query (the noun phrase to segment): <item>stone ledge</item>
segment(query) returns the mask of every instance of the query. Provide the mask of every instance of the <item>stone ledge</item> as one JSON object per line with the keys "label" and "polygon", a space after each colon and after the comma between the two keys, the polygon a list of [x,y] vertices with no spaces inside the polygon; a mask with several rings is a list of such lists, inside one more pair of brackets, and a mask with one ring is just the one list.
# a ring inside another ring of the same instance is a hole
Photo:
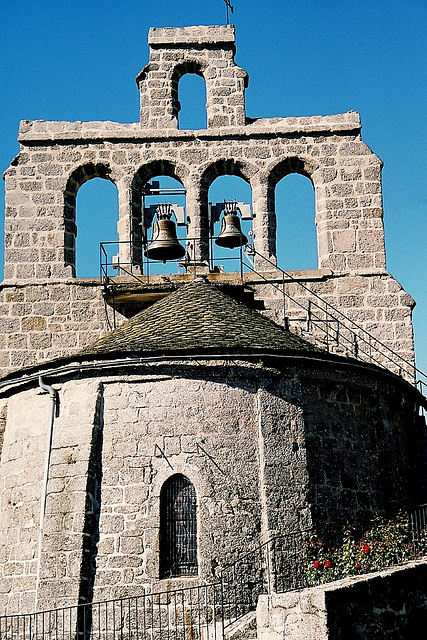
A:
{"label": "stone ledge", "polygon": [[79,141],[127,140],[149,141],[156,140],[175,139],[188,140],[196,138],[237,137],[265,136],[270,137],[281,133],[290,135],[303,133],[328,134],[341,131],[359,131],[361,127],[360,117],[358,113],[349,111],[348,113],[324,116],[273,118],[269,119],[257,119],[244,126],[227,127],[196,130],[164,129],[156,129],[142,128],[139,123],[120,123],[109,121],[75,122],[38,120],[34,121],[26,120],[21,121],[17,140],[22,143],[40,142],[71,141],[75,143]]}
{"label": "stone ledge", "polygon": [[235,25],[203,26],[193,26],[177,28],[175,27],[155,28],[150,28],[148,38],[148,42],[149,46],[167,44],[169,45],[174,44],[196,44],[231,43],[235,43]]}

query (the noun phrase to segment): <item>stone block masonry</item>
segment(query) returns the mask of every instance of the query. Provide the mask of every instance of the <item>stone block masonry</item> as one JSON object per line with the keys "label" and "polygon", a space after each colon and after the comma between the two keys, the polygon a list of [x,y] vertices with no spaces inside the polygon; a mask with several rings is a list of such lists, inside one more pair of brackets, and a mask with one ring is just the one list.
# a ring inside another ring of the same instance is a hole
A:
{"label": "stone block masonry", "polygon": [[[0,292],[0,321],[1,325],[0,344],[0,366],[2,373],[75,352],[109,330],[113,325],[113,311],[105,305],[99,280],[89,281],[52,280],[44,283],[34,281],[12,285],[2,285]],[[120,321],[120,314],[115,317]]]}
{"label": "stone block masonry", "polygon": [[[37,387],[37,380],[10,391],[1,401],[0,412],[7,420],[0,466],[2,513],[0,521],[0,604],[1,615],[33,611],[36,601],[38,610],[140,594],[149,589],[157,591],[215,580],[215,569],[232,563],[243,553],[281,533],[314,530],[323,535],[341,531],[346,521],[364,523],[375,513],[390,513],[420,501],[419,429],[415,396],[405,396],[410,386],[389,373],[380,376],[374,367],[352,366],[342,359],[317,363],[298,356],[277,367],[237,360],[160,361],[155,364],[105,363],[59,368],[50,376],[59,394],[60,411],[54,422],[43,535],[40,541],[40,506],[50,409],[50,397]],[[160,579],[160,495],[165,482],[176,474],[183,474],[193,484],[197,498],[197,577]]]}
{"label": "stone block masonry", "polygon": [[427,623],[427,593],[426,589],[427,565],[425,560],[371,574],[342,580],[321,586],[285,594],[261,595],[259,601],[257,611],[257,640],[332,640],[370,640],[374,638],[397,638],[405,640],[421,637]]}
{"label": "stone block masonry", "polygon": [[[234,26],[222,26],[151,29],[149,34],[150,60],[136,79],[140,95],[140,123],[22,121],[19,132],[20,152],[6,172],[5,266],[3,286],[0,295],[0,366],[3,372],[44,359],[74,352],[110,328],[112,318],[104,313],[100,287],[75,278],[76,198],[80,186],[96,177],[112,181],[118,189],[118,230],[121,264],[138,264],[138,252],[133,248],[141,241],[142,187],[152,178],[163,174],[180,180],[186,192],[187,236],[196,239],[188,249],[196,262],[207,265],[209,258],[208,188],[218,175],[236,175],[249,182],[252,192],[253,238],[256,251],[255,268],[273,279],[277,240],[287,229],[277,226],[275,210],[275,186],[286,174],[297,172],[311,179],[315,192],[318,268],[314,290],[409,361],[413,362],[412,300],[385,270],[384,234],[382,217],[381,162],[362,140],[360,118],[355,112],[326,116],[271,118],[247,118],[245,111],[246,72],[234,63],[235,41]],[[196,73],[205,79],[207,95],[207,130],[179,130],[178,82],[185,73]],[[283,312],[271,291],[264,294],[266,312],[283,323]],[[292,330],[300,330],[293,308],[289,309]],[[262,287],[257,285],[257,296],[263,299]],[[306,273],[306,282],[313,282],[312,274]]]}

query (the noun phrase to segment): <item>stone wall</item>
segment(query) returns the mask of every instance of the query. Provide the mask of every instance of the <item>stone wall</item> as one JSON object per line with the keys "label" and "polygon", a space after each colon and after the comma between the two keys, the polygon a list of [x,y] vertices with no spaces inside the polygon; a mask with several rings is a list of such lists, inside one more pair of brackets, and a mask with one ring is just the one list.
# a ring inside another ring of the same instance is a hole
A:
{"label": "stone wall", "polygon": [[[60,415],[56,418],[53,434],[45,514],[41,516],[44,470],[47,452],[47,434],[51,418],[51,401],[46,393],[37,388],[26,391],[7,400],[8,415],[1,460],[1,504],[0,541],[0,604],[2,613],[26,612],[77,603],[83,580],[81,575],[88,489],[87,485],[90,478],[90,454],[94,437],[93,432],[97,424],[97,384],[86,381],[74,383],[72,397],[66,387],[60,392]],[[40,526],[43,534],[40,540]]]}
{"label": "stone wall", "polygon": [[259,601],[257,611],[257,620],[258,640],[342,640],[368,640],[388,638],[399,638],[399,640],[412,640],[422,635],[427,623],[427,591],[426,587],[427,565],[425,559],[399,567],[396,567],[379,572],[358,577],[345,579],[321,586],[283,594],[261,595]]}
{"label": "stone wall", "polygon": [[279,324],[286,322],[292,331],[317,345],[335,353],[382,365],[410,381],[414,381],[414,351],[412,321],[412,310],[415,305],[413,300],[387,271],[339,274],[327,269],[314,271],[288,271],[290,278],[281,278],[272,272],[263,272],[263,276],[269,280],[269,284],[247,280],[248,287],[254,290],[256,299],[263,302],[266,315]]}
{"label": "stone wall", "polygon": [[[182,586],[183,579],[159,580],[159,495],[164,482],[177,472],[186,476],[195,486],[198,506],[198,576],[194,580],[212,581],[216,568],[234,561],[239,554],[278,534],[335,526],[338,532],[347,518],[361,519],[379,511],[385,512],[413,497],[413,485],[419,482],[418,430],[422,426],[414,422],[415,402],[398,403],[405,383],[390,379],[389,386],[378,379],[377,371],[347,372],[348,365],[333,363],[313,366],[312,360],[277,366],[231,360],[214,362],[200,358],[193,362],[138,365],[131,362],[69,364],[47,378],[59,392],[59,416],[55,416],[44,519],[40,520],[47,432],[51,417],[51,400],[30,380],[3,392],[1,414],[6,417],[0,472],[2,487],[2,518],[0,522],[0,605],[2,614],[39,609],[138,594],[148,587],[160,590]],[[386,456],[392,478],[386,475],[382,456]]]}
{"label": "stone wall", "polygon": [[[0,289],[0,370],[2,375],[14,370],[78,351],[85,346],[111,329],[114,321],[112,309],[104,304],[102,289],[98,280],[60,281],[51,280],[44,283],[23,281],[12,285],[4,285]],[[120,314],[116,314],[116,321],[122,320]]]}
{"label": "stone wall", "polygon": [[[294,381],[270,382],[251,367],[204,368],[194,377],[193,368],[142,369],[138,376],[103,377],[58,381],[60,416],[55,418],[42,540],[39,539],[43,470],[46,457],[46,434],[50,417],[50,399],[37,388],[14,395],[7,400],[8,418],[1,461],[2,497],[0,588],[2,613],[33,610],[36,601],[38,609],[130,595],[159,582],[159,495],[166,478],[182,472],[195,486],[198,504],[198,530],[199,580],[212,581],[216,568],[234,561],[239,553],[265,540],[280,526],[308,528],[310,518],[305,496],[307,490],[303,425]],[[18,530],[17,544],[10,547],[8,540]],[[178,587],[181,581],[169,579],[166,584]]]}
{"label": "stone wall", "polygon": [[[412,322],[413,300],[386,271],[356,275],[336,275],[329,269],[309,271],[288,272],[295,278],[294,282],[285,281],[285,297],[284,301],[282,280],[276,271],[262,272],[271,284],[265,284],[261,277],[245,275],[245,287],[254,292],[255,298],[262,303],[264,313],[280,325],[287,321],[290,329],[306,339],[335,353],[381,364],[410,381],[414,380],[414,360]],[[9,371],[50,359],[75,353],[123,321],[123,316],[105,303],[103,297],[104,287],[99,280],[83,279],[51,280],[44,282],[22,280],[13,284],[5,283],[0,288],[0,371],[3,376]],[[239,284],[240,278],[231,274],[226,282]],[[331,320],[332,316],[342,319],[341,326]],[[360,328],[365,328],[373,337],[369,338]],[[179,287],[180,279],[178,275],[173,281]],[[349,321],[338,315],[340,311],[346,315]],[[311,300],[311,316],[307,309]],[[317,296],[321,297],[327,304],[320,302]]]}
{"label": "stone wall", "polygon": [[218,175],[236,175],[249,182],[252,192],[254,246],[262,256],[276,260],[276,227],[274,192],[277,182],[290,173],[300,173],[310,178],[315,189],[319,266],[340,271],[383,269],[385,265],[381,186],[381,163],[361,139],[359,115],[351,112],[333,117],[282,119],[272,127],[260,123],[195,131],[154,130],[116,123],[22,122],[19,135],[21,150],[6,173],[6,279],[66,277],[74,274],[75,200],[78,189],[87,180],[97,177],[110,180],[117,186],[119,201],[119,239],[125,241],[133,237],[141,220],[140,199],[142,185],[155,176],[168,175],[180,181],[185,188],[189,238],[195,238],[195,255],[206,261],[208,255],[208,188]]}
{"label": "stone wall", "polygon": [[397,387],[392,381],[361,372],[342,373],[340,378],[331,379],[330,371],[311,370],[310,375],[302,374],[301,378],[308,475],[310,479],[309,501],[312,505],[313,526],[318,535],[327,539],[334,544],[341,541],[344,526],[348,523],[356,524],[361,535],[370,526],[373,513],[389,517],[424,502],[425,490],[425,469],[420,456],[421,450],[422,424],[419,420],[417,406],[407,389]]}

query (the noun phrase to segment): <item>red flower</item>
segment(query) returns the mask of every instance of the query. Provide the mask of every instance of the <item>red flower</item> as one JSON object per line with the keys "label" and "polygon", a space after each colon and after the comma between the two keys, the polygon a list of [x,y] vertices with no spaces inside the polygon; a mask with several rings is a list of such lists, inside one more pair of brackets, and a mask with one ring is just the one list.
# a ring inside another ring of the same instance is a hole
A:
{"label": "red flower", "polygon": [[332,565],[331,561],[327,560],[328,561],[325,561],[324,567],[326,568],[330,568]]}
{"label": "red flower", "polygon": [[370,550],[370,546],[368,544],[364,544],[363,547],[363,553],[368,554]]}
{"label": "red flower", "polygon": [[318,569],[322,568],[321,567],[321,563],[320,562],[316,560],[313,564],[313,568]]}
{"label": "red flower", "polygon": [[361,565],[360,564],[356,564],[355,567],[356,569],[360,569],[361,567]]}

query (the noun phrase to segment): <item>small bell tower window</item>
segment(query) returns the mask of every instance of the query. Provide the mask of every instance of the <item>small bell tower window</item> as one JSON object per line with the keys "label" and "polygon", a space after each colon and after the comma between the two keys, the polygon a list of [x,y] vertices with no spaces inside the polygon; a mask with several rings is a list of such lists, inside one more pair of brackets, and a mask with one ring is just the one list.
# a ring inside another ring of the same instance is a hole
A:
{"label": "small bell tower window", "polygon": [[194,486],[185,476],[178,474],[169,478],[162,487],[160,498],[160,578],[196,575],[198,570],[197,563],[197,500]]}

